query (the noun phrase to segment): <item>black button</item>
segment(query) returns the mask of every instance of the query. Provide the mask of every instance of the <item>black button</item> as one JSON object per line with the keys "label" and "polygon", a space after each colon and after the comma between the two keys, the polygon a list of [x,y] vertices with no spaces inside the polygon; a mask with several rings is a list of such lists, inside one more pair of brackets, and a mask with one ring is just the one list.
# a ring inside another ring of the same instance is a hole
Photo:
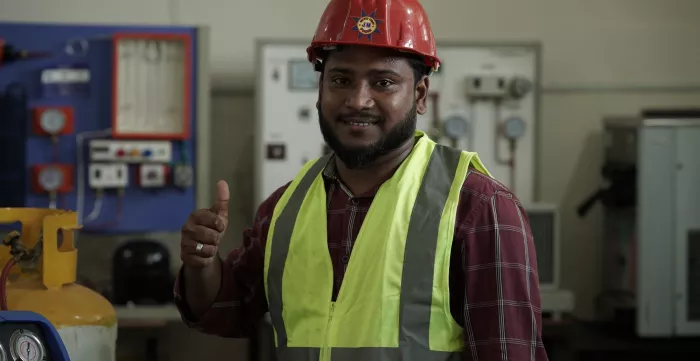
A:
{"label": "black button", "polygon": [[267,147],[267,159],[274,160],[284,160],[286,157],[286,147],[284,144],[278,143],[280,144],[268,144]]}
{"label": "black button", "polygon": [[306,107],[302,108],[301,108],[299,112],[299,118],[302,120],[308,120],[310,116],[310,109]]}
{"label": "black button", "polygon": [[349,257],[347,256],[343,256],[342,258],[342,262],[344,263],[348,263],[349,259]]}

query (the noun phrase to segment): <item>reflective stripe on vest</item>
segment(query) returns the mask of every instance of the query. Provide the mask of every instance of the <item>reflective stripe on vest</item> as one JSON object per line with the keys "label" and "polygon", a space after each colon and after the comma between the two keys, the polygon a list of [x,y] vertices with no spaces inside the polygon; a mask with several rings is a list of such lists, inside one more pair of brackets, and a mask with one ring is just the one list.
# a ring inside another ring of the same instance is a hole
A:
{"label": "reflective stripe on vest", "polygon": [[333,272],[327,246],[325,189],[321,173],[329,160],[329,156],[307,163],[282,196],[274,212],[267,244],[265,262],[265,281],[271,319],[275,334],[278,359],[282,361],[321,360],[344,361],[424,360],[429,361],[458,360],[464,345],[462,328],[452,319],[449,301],[449,260],[459,195],[470,165],[488,175],[475,153],[464,152],[434,143],[421,132],[416,132],[420,137],[412,152],[393,177],[380,187],[359,233],[337,301],[331,303]]}

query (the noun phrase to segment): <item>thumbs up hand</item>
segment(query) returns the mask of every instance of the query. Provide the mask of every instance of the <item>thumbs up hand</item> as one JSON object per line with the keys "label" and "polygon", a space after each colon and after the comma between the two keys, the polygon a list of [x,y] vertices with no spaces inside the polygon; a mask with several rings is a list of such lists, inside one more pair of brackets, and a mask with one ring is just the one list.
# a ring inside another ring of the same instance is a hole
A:
{"label": "thumbs up hand", "polygon": [[226,181],[221,180],[217,184],[217,195],[216,200],[214,204],[210,210],[215,213],[223,219],[227,224],[228,220],[228,206],[230,194],[228,185]]}
{"label": "thumbs up hand", "polygon": [[186,266],[197,268],[203,268],[208,266],[217,261],[218,252],[218,248],[221,238],[225,231],[228,223],[228,206],[230,194],[228,184],[222,180],[217,183],[217,191],[216,200],[210,209],[200,209],[193,212],[188,218],[181,231],[181,259]]}

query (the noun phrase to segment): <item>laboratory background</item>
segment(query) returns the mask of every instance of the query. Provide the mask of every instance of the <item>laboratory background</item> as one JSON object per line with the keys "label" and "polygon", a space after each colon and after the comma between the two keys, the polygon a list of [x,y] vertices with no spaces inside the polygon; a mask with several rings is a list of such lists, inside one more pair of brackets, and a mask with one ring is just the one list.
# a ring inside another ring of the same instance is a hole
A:
{"label": "laboratory background", "polygon": [[[251,224],[255,209],[273,190],[291,180],[304,163],[328,152],[318,128],[316,74],[304,53],[328,0],[145,0],[0,0],[0,220],[4,245],[0,248],[0,304],[3,310],[27,310],[46,317],[14,320],[0,315],[0,360],[11,360],[18,347],[29,344],[36,350],[26,361],[39,361],[57,342],[40,328],[53,324],[72,361],[274,360],[270,323],[262,319],[257,338],[236,340],[204,335],[185,326],[172,302],[174,277],[179,267],[179,231],[191,211],[212,204],[217,180],[226,180],[231,187],[230,223],[221,247],[223,254],[240,245],[242,230]],[[443,65],[431,78],[429,112],[418,119],[418,126],[438,142],[477,152],[495,177],[515,192],[527,210],[536,246],[542,299],[543,335],[550,361],[700,360],[700,165],[700,2],[693,0],[591,0],[586,2],[566,0],[424,0]]]}

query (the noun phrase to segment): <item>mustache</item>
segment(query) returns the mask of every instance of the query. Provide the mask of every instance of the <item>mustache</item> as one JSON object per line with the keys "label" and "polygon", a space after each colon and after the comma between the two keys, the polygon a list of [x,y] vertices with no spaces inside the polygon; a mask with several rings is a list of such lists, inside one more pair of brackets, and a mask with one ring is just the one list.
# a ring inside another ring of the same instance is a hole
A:
{"label": "mustache", "polygon": [[354,113],[349,113],[338,115],[337,119],[341,121],[353,121],[374,122],[380,122],[383,118],[380,116],[365,112],[352,112]]}

